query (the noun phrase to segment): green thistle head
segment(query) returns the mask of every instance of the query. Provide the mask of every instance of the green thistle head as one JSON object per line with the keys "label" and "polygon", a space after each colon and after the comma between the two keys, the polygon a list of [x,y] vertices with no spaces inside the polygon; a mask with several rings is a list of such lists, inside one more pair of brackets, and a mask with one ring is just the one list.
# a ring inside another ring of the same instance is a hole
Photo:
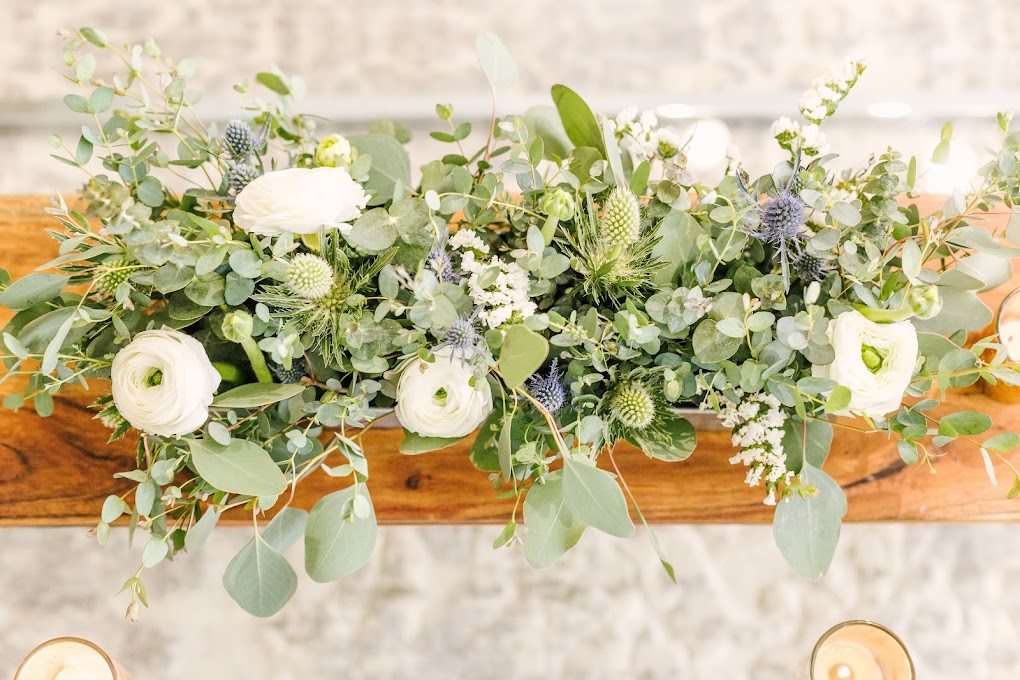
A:
{"label": "green thistle head", "polygon": [[607,245],[614,247],[625,248],[634,244],[641,238],[641,212],[637,197],[627,188],[618,185],[609,195],[603,207],[602,215],[599,221],[599,237]]}
{"label": "green thistle head", "polygon": [[642,235],[639,205],[635,196],[627,189],[616,188],[603,202],[601,220],[590,194],[587,198],[584,210],[576,221],[576,230],[570,230],[563,234],[566,245],[566,252],[572,256],[571,267],[581,275],[580,289],[597,305],[608,299],[618,302],[630,296],[637,295],[645,288],[652,286],[653,275],[665,264],[652,252],[659,239],[652,229]]}
{"label": "green thistle head", "polygon": [[331,265],[319,256],[305,253],[294,256],[287,268],[287,284],[296,295],[308,299],[319,299],[328,295],[334,287],[334,271]]}
{"label": "green thistle head", "polygon": [[343,237],[334,231],[321,234],[319,255],[305,253],[294,256],[288,266],[286,283],[266,285],[252,296],[254,300],[268,306],[272,317],[295,329],[307,349],[318,352],[327,366],[339,367],[352,350],[366,343],[358,334],[360,328],[363,336],[366,316],[371,326],[371,315],[364,310],[370,296],[376,294],[375,282],[380,270],[394,258],[396,248],[380,253],[373,262],[358,268],[353,267],[343,249]]}
{"label": "green thistle head", "polygon": [[127,281],[134,270],[130,261],[126,257],[109,264],[104,265],[101,272],[95,279],[95,286],[96,290],[104,294],[113,295],[119,286]]}
{"label": "green thistle head", "polygon": [[632,430],[643,430],[651,426],[655,419],[657,411],[655,401],[647,387],[639,382],[624,382],[616,388],[609,402],[610,415],[623,426]]}

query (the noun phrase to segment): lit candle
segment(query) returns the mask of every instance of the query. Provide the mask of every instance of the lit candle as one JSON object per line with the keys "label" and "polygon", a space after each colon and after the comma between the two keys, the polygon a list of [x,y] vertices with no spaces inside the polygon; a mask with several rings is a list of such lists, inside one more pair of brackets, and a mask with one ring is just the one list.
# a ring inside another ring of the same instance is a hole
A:
{"label": "lit candle", "polygon": [[14,680],[128,680],[122,671],[99,647],[85,640],[74,638],[58,638],[47,642],[32,651],[19,667]]}
{"label": "lit candle", "polygon": [[1020,318],[1001,321],[998,328],[1000,342],[1004,345],[1007,351],[1008,358],[1012,361],[1020,361]]}
{"label": "lit candle", "polygon": [[829,630],[818,642],[812,655],[810,680],[915,680],[914,668],[903,644],[892,632],[879,625],[864,621],[847,621]]}

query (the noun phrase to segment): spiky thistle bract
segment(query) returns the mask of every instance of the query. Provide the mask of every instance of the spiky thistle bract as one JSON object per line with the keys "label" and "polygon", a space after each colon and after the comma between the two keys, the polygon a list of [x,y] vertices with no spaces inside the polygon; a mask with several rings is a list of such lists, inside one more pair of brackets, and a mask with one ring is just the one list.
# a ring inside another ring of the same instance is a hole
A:
{"label": "spiky thistle bract", "polygon": [[268,285],[252,296],[254,300],[267,304],[272,316],[294,326],[299,332],[306,347],[320,352],[327,366],[339,366],[346,351],[348,334],[356,329],[364,313],[368,295],[373,293],[378,273],[396,254],[396,248],[379,254],[373,263],[357,268],[353,267],[341,246],[342,238],[337,232],[319,231],[320,257],[333,269],[333,283],[326,295],[313,299],[300,296],[286,283]]}

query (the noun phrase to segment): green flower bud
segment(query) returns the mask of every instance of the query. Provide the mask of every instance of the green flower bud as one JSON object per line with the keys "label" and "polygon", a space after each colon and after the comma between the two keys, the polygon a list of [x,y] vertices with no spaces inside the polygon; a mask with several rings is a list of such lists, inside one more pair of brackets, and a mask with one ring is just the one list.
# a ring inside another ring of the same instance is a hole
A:
{"label": "green flower bud", "polygon": [[345,137],[339,134],[331,134],[320,141],[314,155],[315,164],[324,167],[345,167],[349,168],[356,159],[358,154],[356,150]]}
{"label": "green flower bud", "polygon": [[609,245],[617,247],[627,247],[639,240],[641,233],[641,219],[640,206],[635,195],[627,188],[617,186],[610,194],[603,207],[603,213],[599,223],[599,234],[602,241]]}
{"label": "green flower bud", "polygon": [[574,216],[576,207],[573,195],[561,188],[555,188],[543,194],[539,201],[539,210],[544,213],[559,220],[565,220],[570,219]]}
{"label": "green flower bud", "polygon": [[236,343],[241,343],[245,340],[250,339],[253,331],[253,319],[251,315],[246,312],[237,310],[229,313],[224,317],[222,325],[222,331],[225,338],[229,341]]}
{"label": "green flower bud", "polygon": [[100,292],[109,295],[113,295],[117,289],[122,283],[126,282],[133,272],[130,260],[123,258],[115,262],[104,267],[103,271],[95,280],[95,288]]}
{"label": "green flower bud", "polygon": [[937,315],[942,309],[942,301],[938,289],[935,285],[914,286],[907,292],[907,304],[916,316],[921,319],[930,319]]}
{"label": "green flower bud", "polygon": [[655,403],[647,388],[639,383],[626,383],[618,387],[609,404],[612,416],[624,426],[636,430],[641,430],[651,425],[655,417],[656,411]]}

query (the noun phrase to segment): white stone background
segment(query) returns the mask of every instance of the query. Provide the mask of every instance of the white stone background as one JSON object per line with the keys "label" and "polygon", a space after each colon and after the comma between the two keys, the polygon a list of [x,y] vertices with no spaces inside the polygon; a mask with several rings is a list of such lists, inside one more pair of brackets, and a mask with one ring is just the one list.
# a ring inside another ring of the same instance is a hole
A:
{"label": "white stone background", "polygon": [[[679,586],[667,582],[643,533],[628,542],[590,534],[560,564],[533,571],[518,552],[490,550],[497,527],[386,527],[370,565],[343,582],[322,586],[303,579],[293,603],[271,620],[253,619],[237,608],[220,588],[222,569],[249,536],[241,529],[221,529],[201,552],[158,566],[148,579],[152,606],[135,625],[122,620],[125,600],[113,597],[137,557],[119,530],[106,549],[96,548],[81,529],[0,529],[0,675],[11,672],[28,649],[51,636],[76,635],[94,639],[142,680],[198,676],[228,678],[388,677],[453,678],[724,678],[758,680],[794,678],[818,636],[838,620],[869,617],[901,633],[924,680],[1014,679],[1020,667],[1020,552],[1014,525],[848,525],[830,573],[818,584],[804,582],[783,563],[767,526],[660,527],[659,537],[677,568]],[[56,105],[64,93],[55,28],[95,24],[120,42],[154,36],[169,53],[200,58],[200,82],[207,91],[228,94],[230,84],[272,63],[304,78],[342,117],[359,108],[391,108],[433,97],[473,102],[485,89],[472,53],[475,34],[495,29],[514,54],[522,74],[516,97],[542,92],[553,82],[567,82],[593,100],[662,103],[738,95],[746,97],[748,115],[735,114],[726,120],[750,170],[766,171],[775,158],[761,112],[784,104],[793,113],[797,94],[815,74],[849,54],[866,56],[871,65],[859,95],[882,101],[906,92],[923,94],[912,118],[889,123],[856,116],[829,126],[830,139],[855,162],[891,143],[908,152],[922,152],[933,143],[946,112],[957,112],[969,102],[1020,103],[1020,60],[1016,42],[1017,3],[1006,0],[957,0],[938,2],[713,0],[696,4],[649,0],[571,3],[391,0],[382,2],[149,1],[1,0],[0,10],[0,193],[72,192],[79,179],[47,157],[46,133],[69,127]],[[995,139],[994,121],[967,119],[958,134],[978,150]],[[7,115],[35,105],[53,130]],[[414,153],[435,153],[435,145],[415,143]]]}

